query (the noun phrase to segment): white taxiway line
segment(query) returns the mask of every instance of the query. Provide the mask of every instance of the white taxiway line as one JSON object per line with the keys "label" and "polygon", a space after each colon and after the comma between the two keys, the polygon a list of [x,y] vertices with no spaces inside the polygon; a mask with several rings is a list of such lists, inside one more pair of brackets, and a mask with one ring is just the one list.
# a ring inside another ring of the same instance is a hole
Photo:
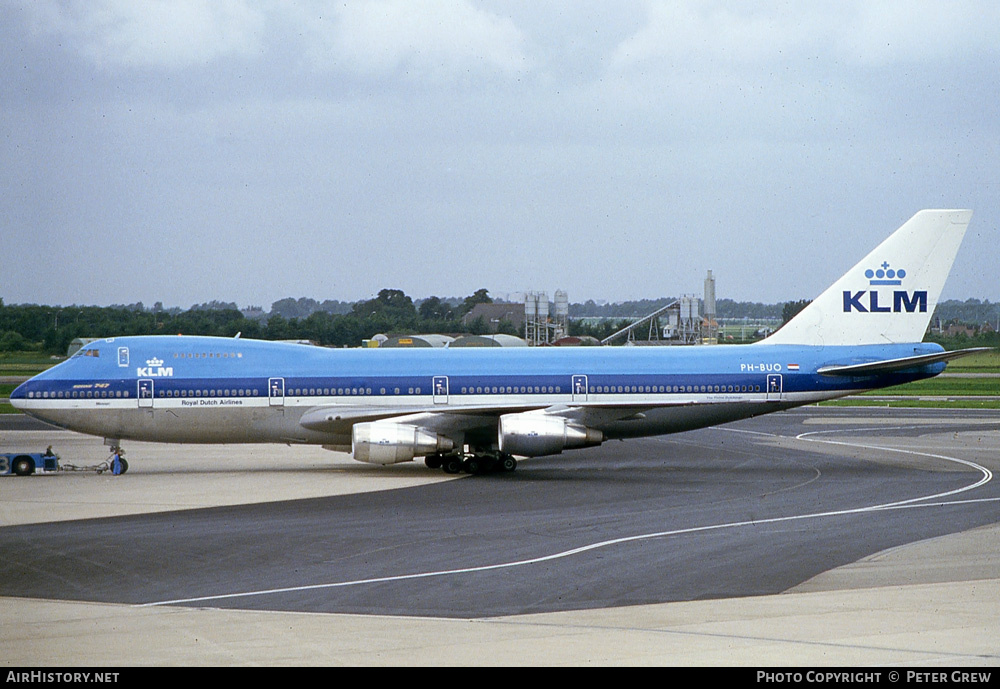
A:
{"label": "white taxiway line", "polygon": [[[994,476],[989,469],[968,460],[931,453],[813,438],[808,436],[837,432],[852,432],[848,430],[831,430],[799,434],[795,439],[810,442],[817,442],[870,450],[901,453],[958,463],[981,472],[981,477],[974,483],[954,490],[898,501],[857,508],[762,519],[756,519],[642,534],[606,540],[567,550],[533,558],[479,566],[316,584],[158,601],[135,605],[139,607],[191,604],[245,597],[257,597],[277,594],[336,588],[492,571],[525,566],[566,558],[583,553],[628,543],[674,536],[786,522],[825,518],[894,509],[938,506],[950,504],[965,504],[979,500],[941,502],[916,505],[912,503],[938,499],[975,489],[989,482]],[[983,501],[1000,501],[1000,498],[990,498]]]}

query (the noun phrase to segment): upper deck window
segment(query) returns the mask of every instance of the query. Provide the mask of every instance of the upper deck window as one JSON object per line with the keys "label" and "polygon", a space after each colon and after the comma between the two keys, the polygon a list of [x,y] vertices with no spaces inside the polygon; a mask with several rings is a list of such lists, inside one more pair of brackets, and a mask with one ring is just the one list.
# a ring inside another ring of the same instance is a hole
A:
{"label": "upper deck window", "polygon": [[214,358],[235,358],[239,359],[243,358],[243,352],[238,352],[177,352],[173,353],[173,358],[193,358],[197,359]]}

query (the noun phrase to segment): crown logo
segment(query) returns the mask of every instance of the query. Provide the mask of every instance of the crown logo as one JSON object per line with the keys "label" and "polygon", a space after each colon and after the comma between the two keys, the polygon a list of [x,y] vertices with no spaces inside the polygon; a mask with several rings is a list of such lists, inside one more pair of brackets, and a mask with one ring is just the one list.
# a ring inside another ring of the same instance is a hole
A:
{"label": "crown logo", "polygon": [[902,269],[893,269],[888,262],[884,262],[877,270],[869,269],[865,270],[865,275],[869,280],[871,285],[901,285],[902,279],[906,277],[906,271]]}
{"label": "crown logo", "polygon": [[146,361],[148,367],[163,367],[164,361],[154,357],[151,359]]}

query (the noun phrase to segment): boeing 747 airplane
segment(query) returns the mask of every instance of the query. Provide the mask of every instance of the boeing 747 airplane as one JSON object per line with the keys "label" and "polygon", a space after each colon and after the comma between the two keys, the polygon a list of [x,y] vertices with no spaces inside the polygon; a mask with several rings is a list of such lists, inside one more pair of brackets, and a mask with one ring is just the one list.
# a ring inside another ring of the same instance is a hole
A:
{"label": "boeing 747 airplane", "polygon": [[66,361],[20,385],[11,395],[11,404],[31,415],[63,428],[103,437],[114,448],[124,439],[176,443],[309,443],[352,453],[357,461],[386,465],[424,457],[427,465],[453,473],[515,469],[517,457],[545,456],[619,439],[665,434],[704,427],[935,376],[963,352],[945,352],[940,346],[921,342],[972,214],[966,210],[924,210],[915,215],[780,330],[757,344],[738,346],[387,350],[367,349],[344,350],[275,342],[189,336],[115,337],[89,344]]}

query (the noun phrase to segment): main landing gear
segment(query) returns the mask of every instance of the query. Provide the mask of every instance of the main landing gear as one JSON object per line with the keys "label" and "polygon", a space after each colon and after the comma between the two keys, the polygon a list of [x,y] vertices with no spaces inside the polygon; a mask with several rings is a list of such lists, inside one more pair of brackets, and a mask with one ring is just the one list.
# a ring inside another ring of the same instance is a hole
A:
{"label": "main landing gear", "polygon": [[433,469],[443,469],[446,473],[453,474],[464,472],[475,475],[485,474],[495,472],[511,472],[516,469],[517,463],[515,457],[507,453],[491,452],[474,452],[470,454],[429,455],[425,457],[425,465]]}

